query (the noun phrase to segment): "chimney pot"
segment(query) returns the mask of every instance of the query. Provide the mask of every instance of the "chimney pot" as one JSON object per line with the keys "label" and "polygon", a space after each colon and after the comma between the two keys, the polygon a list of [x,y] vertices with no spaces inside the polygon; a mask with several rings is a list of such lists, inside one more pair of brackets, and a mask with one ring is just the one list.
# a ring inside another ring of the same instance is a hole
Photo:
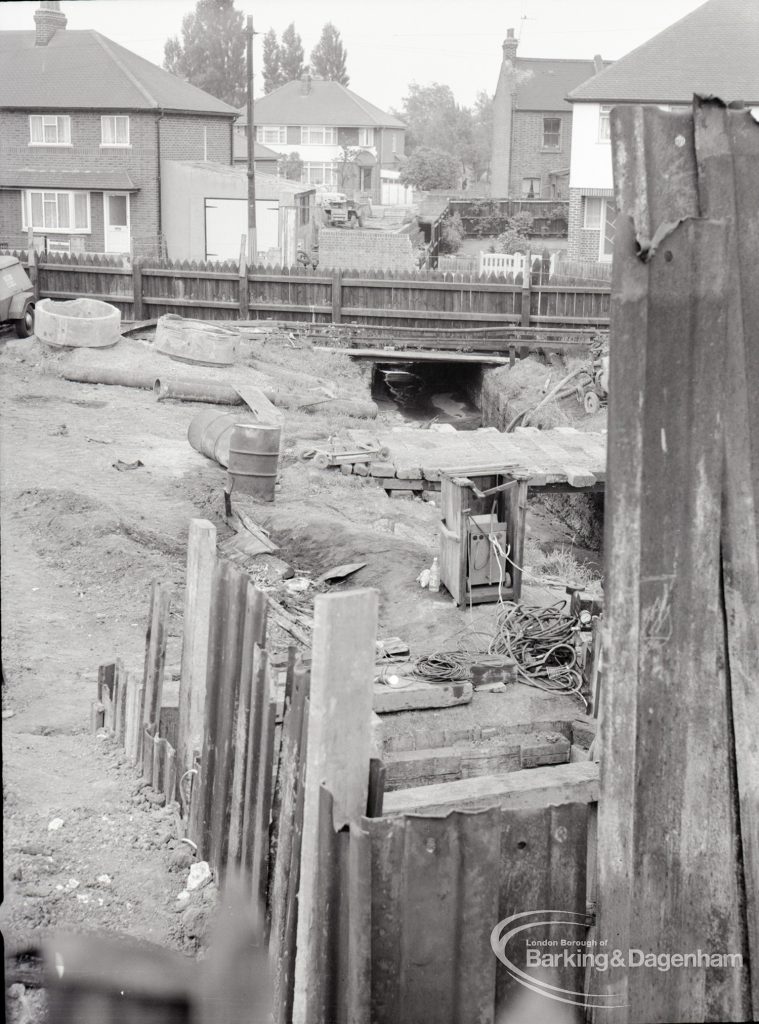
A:
{"label": "chimney pot", "polygon": [[604,63],[601,55],[597,54],[593,57],[594,70],[596,74],[604,69]]}
{"label": "chimney pot", "polygon": [[39,9],[34,12],[34,18],[36,29],[35,46],[46,46],[50,41],[57,31],[66,29],[67,19],[65,15],[60,9],[60,0],[42,0]]}

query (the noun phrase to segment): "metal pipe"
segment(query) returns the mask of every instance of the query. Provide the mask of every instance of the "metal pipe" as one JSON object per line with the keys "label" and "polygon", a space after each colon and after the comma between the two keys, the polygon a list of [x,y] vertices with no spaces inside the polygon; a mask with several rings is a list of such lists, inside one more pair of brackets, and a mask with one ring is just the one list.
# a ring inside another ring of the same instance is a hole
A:
{"label": "metal pipe", "polygon": [[111,385],[138,388],[149,390],[153,389],[156,375],[127,370],[100,368],[96,369],[83,369],[68,369],[63,372],[62,377],[69,381],[80,383]]}
{"label": "metal pipe", "polygon": [[237,391],[229,385],[181,380],[168,380],[154,379],[152,389],[157,400],[174,399],[192,402],[203,402],[213,404],[241,405],[243,401]]}

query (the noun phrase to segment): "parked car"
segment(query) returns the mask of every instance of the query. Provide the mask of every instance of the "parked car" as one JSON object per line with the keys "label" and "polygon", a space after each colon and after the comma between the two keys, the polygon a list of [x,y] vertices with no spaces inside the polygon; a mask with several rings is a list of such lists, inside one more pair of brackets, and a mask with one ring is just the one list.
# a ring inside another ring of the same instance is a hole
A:
{"label": "parked car", "polygon": [[0,255],[0,324],[12,323],[19,338],[27,338],[34,333],[34,295],[32,283],[17,257],[9,255]]}

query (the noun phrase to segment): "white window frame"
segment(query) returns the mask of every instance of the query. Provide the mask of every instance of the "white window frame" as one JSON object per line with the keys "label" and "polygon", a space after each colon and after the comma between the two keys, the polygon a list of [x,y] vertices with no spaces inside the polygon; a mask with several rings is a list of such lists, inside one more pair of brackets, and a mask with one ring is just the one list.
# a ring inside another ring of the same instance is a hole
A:
{"label": "white window frame", "polygon": [[360,127],[358,130],[358,145],[365,147],[373,147],[375,144],[375,129],[372,127]]}
{"label": "white window frame", "polygon": [[[333,189],[337,189],[338,175],[338,168],[332,161],[304,161],[303,166],[302,181],[309,184],[313,184],[317,185],[322,184]],[[312,177],[316,177],[327,180],[314,181]]]}
{"label": "white window frame", "polygon": [[[71,115],[47,114],[29,114],[29,146],[42,147],[71,147]],[[56,141],[45,141],[44,135],[46,127],[54,127],[50,122],[55,122]],[[41,140],[34,141],[34,126],[37,122],[42,137]],[[59,138],[62,127],[65,138],[62,142]]]}
{"label": "white window frame", "polygon": [[327,146],[332,145],[337,145],[337,128],[333,126],[317,125],[305,125],[301,127],[301,145],[323,145]]}
{"label": "white window frame", "polygon": [[392,154],[396,154],[397,152],[398,137],[398,133],[394,131],[391,132],[391,150]]}
{"label": "white window frame", "polygon": [[[130,125],[130,119],[128,115],[101,115],[101,139],[100,148],[131,148]],[[113,135],[116,136],[116,122],[121,121],[126,122],[126,142],[105,142],[105,126],[108,121],[113,121]]]}
{"label": "white window frame", "polygon": [[255,125],[256,137],[256,141],[262,144],[271,145],[282,145],[287,144],[287,126],[281,125]]}
{"label": "white window frame", "polygon": [[[561,135],[562,121],[561,117],[553,116],[545,117],[543,117],[542,140],[542,149],[552,152],[560,151],[561,147]],[[545,123],[549,121],[558,123],[558,128],[556,132],[548,132]],[[546,141],[546,134],[552,135],[556,134],[556,141],[555,145],[549,145]]]}
{"label": "white window frame", "polygon": [[[583,230],[600,231],[603,221],[605,207],[603,197],[586,196],[584,199],[583,218]],[[598,209],[598,218],[591,223],[588,215],[592,203],[594,209]]]}
{"label": "white window frame", "polygon": [[44,222],[45,206],[46,202],[51,204],[51,199],[45,197],[55,196],[57,219],[60,215],[59,196],[68,196],[68,206],[70,219],[73,219],[75,208],[75,195],[85,195],[86,203],[86,218],[87,222],[85,227],[53,227],[43,224],[31,224],[32,229],[36,232],[47,234],[91,234],[91,208],[90,193],[80,190],[40,189],[29,189],[22,192],[22,230],[27,231],[30,225],[29,223],[32,209],[32,195],[41,195],[43,218]]}
{"label": "white window frame", "polygon": [[599,111],[598,134],[598,139],[599,143],[610,143],[611,139],[610,130],[610,119],[611,105],[601,105]]}

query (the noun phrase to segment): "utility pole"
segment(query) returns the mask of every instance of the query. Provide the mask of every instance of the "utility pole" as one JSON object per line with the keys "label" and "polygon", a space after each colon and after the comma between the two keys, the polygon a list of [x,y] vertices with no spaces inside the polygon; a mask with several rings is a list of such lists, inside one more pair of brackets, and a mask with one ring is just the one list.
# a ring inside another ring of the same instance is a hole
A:
{"label": "utility pole", "polygon": [[253,85],[253,40],[254,34],[253,19],[250,14],[247,18],[247,121],[248,125],[247,140],[248,211],[248,263],[255,265],[257,256],[254,154],[255,138]]}

